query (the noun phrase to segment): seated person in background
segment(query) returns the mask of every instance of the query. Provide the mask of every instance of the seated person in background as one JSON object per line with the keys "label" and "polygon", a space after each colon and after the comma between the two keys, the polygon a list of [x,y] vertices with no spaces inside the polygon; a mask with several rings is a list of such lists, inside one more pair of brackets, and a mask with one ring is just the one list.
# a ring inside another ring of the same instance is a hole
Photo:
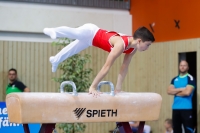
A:
{"label": "seated person in background", "polygon": [[165,129],[164,133],[173,133],[173,129],[172,126],[173,128],[172,123],[172,119],[166,119],[164,125]]}
{"label": "seated person in background", "polygon": [[30,92],[30,89],[25,86],[21,81],[18,81],[17,76],[17,70],[13,68],[11,68],[8,72],[8,76],[9,82],[6,88],[6,94],[8,94],[14,92]]}
{"label": "seated person in background", "polygon": [[[129,123],[133,132],[134,133],[136,133],[138,130],[139,125],[139,121],[133,121],[129,122]],[[152,128],[148,125],[144,125],[144,133],[150,133],[151,129]]]}

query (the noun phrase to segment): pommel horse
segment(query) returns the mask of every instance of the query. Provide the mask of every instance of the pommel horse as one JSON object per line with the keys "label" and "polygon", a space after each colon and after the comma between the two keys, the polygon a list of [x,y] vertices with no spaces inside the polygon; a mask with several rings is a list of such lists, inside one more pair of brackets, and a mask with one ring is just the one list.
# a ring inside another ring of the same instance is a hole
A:
{"label": "pommel horse", "polygon": [[[100,87],[104,84],[110,85],[111,91],[109,92],[103,92],[97,99],[87,93],[77,93],[76,89],[76,85],[71,81],[63,81],[60,86],[60,93],[37,93],[33,92],[29,93],[11,93],[6,96],[6,104],[8,113],[9,121],[10,122],[22,124],[24,129],[25,133],[31,133],[28,127],[28,123],[42,123],[39,133],[51,133],[55,128],[55,123],[73,123],[96,122],[115,122],[118,128],[120,133],[132,133],[131,129],[128,122],[131,121],[140,121],[138,133],[143,133],[145,121],[153,121],[158,120],[160,112],[162,99],[160,95],[156,93],[131,93],[123,92],[115,94],[114,91],[114,86],[111,82],[107,81],[103,81],[98,84],[97,90],[100,91]],[[64,92],[64,86],[68,84],[71,85],[73,89],[73,92]]]}

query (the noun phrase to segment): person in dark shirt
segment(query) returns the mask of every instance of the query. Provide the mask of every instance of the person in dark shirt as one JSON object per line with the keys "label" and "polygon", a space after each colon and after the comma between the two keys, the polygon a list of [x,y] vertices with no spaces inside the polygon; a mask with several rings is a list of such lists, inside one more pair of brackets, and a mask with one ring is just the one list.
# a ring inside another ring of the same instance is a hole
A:
{"label": "person in dark shirt", "polygon": [[8,94],[14,92],[30,92],[30,89],[25,85],[21,82],[17,80],[17,70],[13,68],[11,68],[8,72],[9,83],[6,88],[6,94]]}

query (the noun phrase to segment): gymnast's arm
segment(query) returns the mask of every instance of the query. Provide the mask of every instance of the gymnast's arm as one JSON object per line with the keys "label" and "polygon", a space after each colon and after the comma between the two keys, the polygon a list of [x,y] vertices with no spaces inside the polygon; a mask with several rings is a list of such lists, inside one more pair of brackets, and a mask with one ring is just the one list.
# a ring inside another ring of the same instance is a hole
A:
{"label": "gymnast's arm", "polygon": [[119,38],[120,40],[116,42],[113,48],[109,54],[106,61],[104,65],[95,78],[89,90],[90,95],[92,93],[97,93],[92,91],[96,90],[98,83],[105,77],[108,72],[110,68],[113,64],[114,62],[117,58],[118,57],[120,56],[124,49],[124,46],[122,41],[121,38]]}
{"label": "gymnast's arm", "polygon": [[121,89],[122,83],[125,78],[127,74],[129,65],[133,56],[136,52],[138,50],[134,50],[131,54],[125,54],[122,66],[121,66],[119,75],[118,76],[116,87],[115,91],[116,90],[117,91],[121,91]]}

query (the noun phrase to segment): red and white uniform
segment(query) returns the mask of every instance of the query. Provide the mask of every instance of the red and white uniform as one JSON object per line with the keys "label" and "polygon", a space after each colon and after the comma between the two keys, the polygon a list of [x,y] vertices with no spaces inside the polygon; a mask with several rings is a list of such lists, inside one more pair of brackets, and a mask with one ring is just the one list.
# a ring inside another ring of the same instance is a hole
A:
{"label": "red and white uniform", "polygon": [[59,63],[72,56],[89,47],[92,46],[98,47],[104,50],[109,52],[111,51],[113,47],[110,43],[109,41],[112,36],[121,36],[121,37],[124,42],[124,49],[123,53],[129,54],[133,52],[135,48],[131,48],[127,49],[128,44],[129,42],[128,40],[129,36],[124,35],[120,35],[119,33],[112,31],[108,31],[101,29],[95,25],[90,23],[87,23],[77,28],[73,28],[65,26],[58,27],[52,28],[45,28],[44,33],[49,36],[53,39],[58,38],[64,38],[66,37],[72,39],[76,39],[76,40],[72,42],[61,50],[61,51],[54,56],[52,56],[50,57],[50,61],[52,65],[52,72],[55,72]]}
{"label": "red and white uniform", "polygon": [[112,31],[108,31],[101,29],[99,29],[95,35],[93,39],[92,45],[96,47],[98,47],[108,52],[110,52],[111,51],[113,47],[112,44],[111,45],[109,41],[111,37],[116,36],[121,36],[122,39],[124,43],[124,51],[123,53],[129,54],[133,52],[134,50],[134,48],[131,48],[127,49],[128,43],[129,43],[128,38],[131,36],[120,35],[119,33]]}

